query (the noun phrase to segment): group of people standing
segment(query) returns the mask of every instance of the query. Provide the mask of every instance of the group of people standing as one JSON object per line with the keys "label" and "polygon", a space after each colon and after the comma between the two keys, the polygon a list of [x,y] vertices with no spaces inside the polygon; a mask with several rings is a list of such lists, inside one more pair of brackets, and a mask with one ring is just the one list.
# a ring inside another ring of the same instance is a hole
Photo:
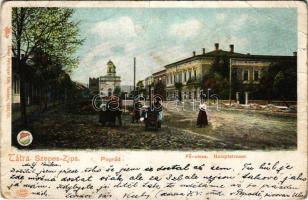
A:
{"label": "group of people standing", "polygon": [[134,105],[132,119],[132,123],[141,121],[144,122],[146,127],[151,127],[160,128],[163,120],[163,106],[162,106],[160,98],[154,98],[154,102],[149,105],[151,106],[142,105],[141,101],[135,100],[133,104]]}
{"label": "group of people standing", "polygon": [[[103,102],[100,107],[101,109],[99,113],[99,121],[104,127],[105,125],[112,126],[116,126],[116,121],[118,121],[118,125],[122,127],[122,101],[119,97],[115,96],[111,96],[106,103]],[[155,98],[153,103],[149,106],[142,105],[141,101],[134,100],[133,104],[132,119],[132,123],[137,122],[141,119],[146,117],[148,112],[152,111],[157,114],[157,120],[161,126],[163,119],[163,107],[159,98]],[[208,124],[207,111],[207,107],[205,102],[205,98],[201,97],[201,102],[199,106],[199,109],[196,126],[201,128],[207,126]]]}
{"label": "group of people standing", "polygon": [[104,127],[105,125],[112,126],[116,126],[116,121],[118,121],[118,125],[121,126],[122,126],[122,101],[119,97],[115,96],[111,96],[109,100],[105,103],[103,102],[100,107],[99,117],[99,121]]}

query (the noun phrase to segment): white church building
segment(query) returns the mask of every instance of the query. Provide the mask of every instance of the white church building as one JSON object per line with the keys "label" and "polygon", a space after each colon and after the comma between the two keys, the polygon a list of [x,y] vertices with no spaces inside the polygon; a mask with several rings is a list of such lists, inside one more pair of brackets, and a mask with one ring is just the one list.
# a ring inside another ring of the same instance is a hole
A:
{"label": "white church building", "polygon": [[120,87],[121,79],[121,77],[120,76],[116,76],[116,67],[112,61],[110,59],[107,63],[107,74],[99,77],[99,90],[101,95],[106,96],[110,96],[113,94],[114,90],[117,86]]}

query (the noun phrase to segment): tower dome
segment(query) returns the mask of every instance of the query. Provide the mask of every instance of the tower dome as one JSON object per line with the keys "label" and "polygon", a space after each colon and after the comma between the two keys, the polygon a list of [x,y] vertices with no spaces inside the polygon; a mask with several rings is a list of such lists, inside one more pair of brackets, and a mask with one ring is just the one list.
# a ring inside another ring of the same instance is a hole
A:
{"label": "tower dome", "polygon": [[116,67],[112,61],[110,59],[107,63],[107,74],[110,75],[115,75],[116,73]]}

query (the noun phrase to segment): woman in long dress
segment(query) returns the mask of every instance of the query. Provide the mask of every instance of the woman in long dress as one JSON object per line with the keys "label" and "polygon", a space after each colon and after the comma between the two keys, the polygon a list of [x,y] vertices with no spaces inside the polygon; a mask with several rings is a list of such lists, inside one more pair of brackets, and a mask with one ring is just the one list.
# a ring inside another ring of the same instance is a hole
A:
{"label": "woman in long dress", "polygon": [[201,128],[202,127],[204,127],[208,125],[207,113],[206,112],[207,107],[206,106],[205,101],[202,101],[200,105],[199,106],[199,111],[197,121],[197,126]]}

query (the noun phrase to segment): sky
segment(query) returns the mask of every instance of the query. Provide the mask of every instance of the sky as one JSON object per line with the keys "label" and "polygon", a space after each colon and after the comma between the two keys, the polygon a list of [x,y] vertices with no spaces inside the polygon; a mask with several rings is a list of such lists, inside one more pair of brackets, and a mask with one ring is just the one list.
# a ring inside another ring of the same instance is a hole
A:
{"label": "sky", "polygon": [[155,72],[161,70],[166,65],[191,56],[193,51],[201,55],[203,47],[208,52],[214,50],[214,43],[219,43],[220,49],[229,50],[229,45],[234,44],[234,52],[267,55],[291,55],[297,48],[297,12],[295,8],[219,8],[102,8],[77,8],[72,19],[80,22],[80,36],[86,40],[76,53],[80,60],[79,66],[72,72],[72,79],[87,84],[89,77],[98,77],[106,74],[106,63],[111,59],[116,67],[117,75],[121,76],[122,85],[133,85],[133,58],[136,57],[136,79],[141,80]]}

